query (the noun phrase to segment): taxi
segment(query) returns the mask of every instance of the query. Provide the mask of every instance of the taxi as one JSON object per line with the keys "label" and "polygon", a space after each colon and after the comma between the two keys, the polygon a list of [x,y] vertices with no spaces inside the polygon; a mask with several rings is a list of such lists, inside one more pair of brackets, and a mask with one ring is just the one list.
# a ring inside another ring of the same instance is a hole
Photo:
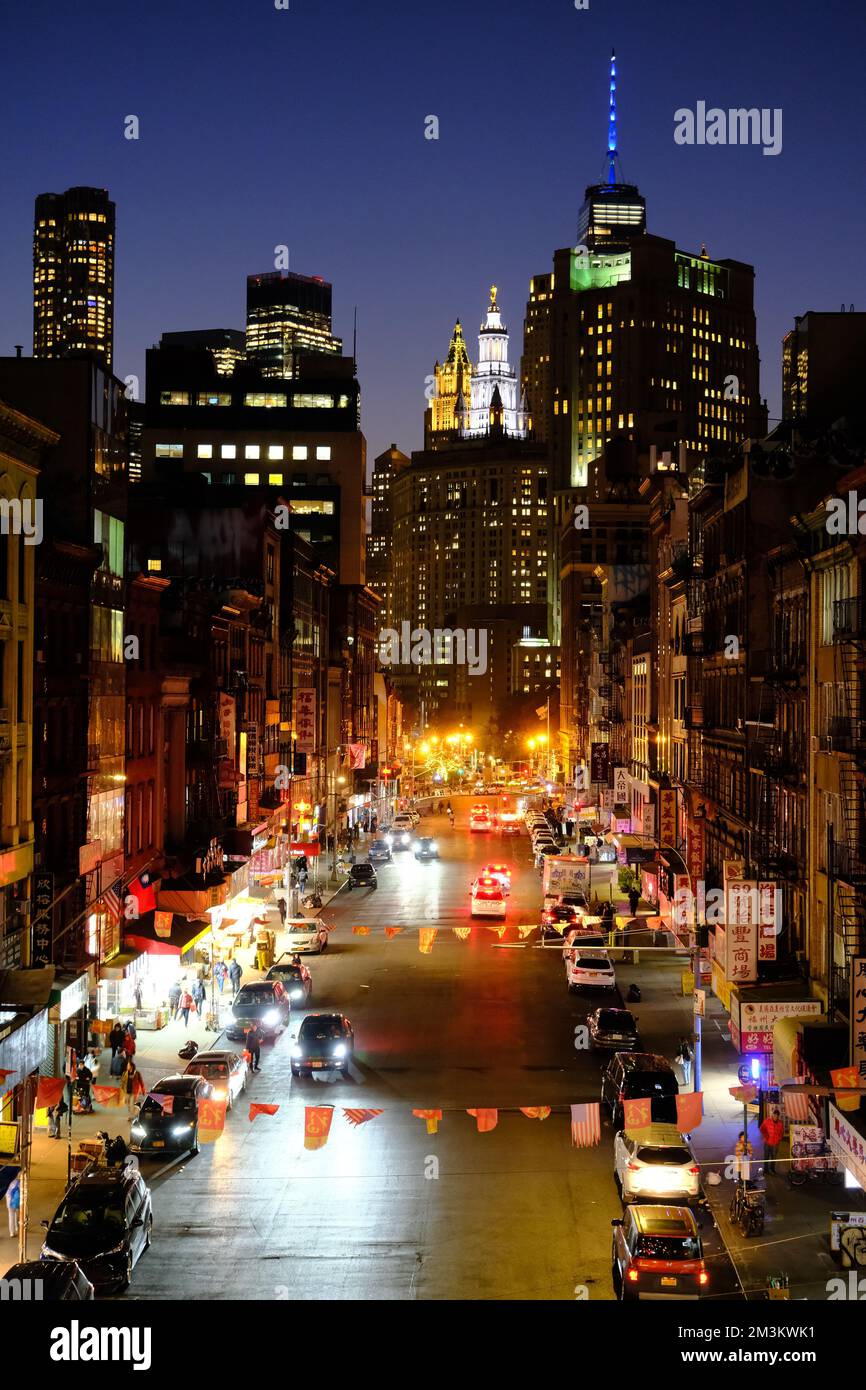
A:
{"label": "taxi", "polygon": [[481,876],[472,883],[470,916],[488,916],[502,918],[506,917],[506,893],[501,883],[496,879],[489,876]]}

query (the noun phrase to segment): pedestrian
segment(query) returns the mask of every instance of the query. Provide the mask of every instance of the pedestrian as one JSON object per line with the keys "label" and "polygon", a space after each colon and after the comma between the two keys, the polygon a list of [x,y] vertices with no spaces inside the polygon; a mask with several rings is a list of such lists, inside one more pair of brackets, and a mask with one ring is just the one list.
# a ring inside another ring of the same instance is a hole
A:
{"label": "pedestrian", "polygon": [[109,1041],[112,1053],[112,1058],[123,1048],[124,1031],[119,1020],[116,1020],[109,1034]]}
{"label": "pedestrian", "polygon": [[192,994],[197,1014],[200,1018],[203,1012],[205,997],[205,987],[203,982],[198,978],[192,987]]}
{"label": "pedestrian", "polygon": [[91,1094],[92,1073],[82,1060],[78,1065],[77,1080],[77,1088],[79,1099],[79,1112],[85,1114],[93,1113]]}
{"label": "pedestrian", "polygon": [[16,1176],[6,1189],[5,1198],[8,1210],[9,1232],[10,1239],[18,1236],[20,1199],[20,1179]]}
{"label": "pedestrian", "polygon": [[769,1172],[776,1172],[775,1162],[778,1149],[784,1135],[784,1127],[778,1107],[772,1107],[770,1111],[759,1126],[759,1131],[762,1137],[764,1146],[764,1161],[769,1164]]}
{"label": "pedestrian", "polygon": [[123,1076],[127,1067],[127,1054],[122,1047],[117,1053],[112,1056],[110,1067],[110,1077],[119,1078]]}
{"label": "pedestrian", "polygon": [[187,989],[183,991],[180,1001],[179,1011],[184,1021],[185,1028],[188,1028],[189,1016],[190,1012],[194,1005],[194,1001],[192,996]]}
{"label": "pedestrian", "polygon": [[171,986],[168,992],[169,1013],[172,1020],[176,1018],[178,1014],[180,1000],[182,991],[180,983],[176,981]]}
{"label": "pedestrian", "polygon": [[639,890],[634,886],[628,893],[628,899],[630,911],[632,917],[636,916],[641,895]]}
{"label": "pedestrian", "polygon": [[684,1085],[688,1086],[690,1082],[692,1055],[692,1051],[690,1043],[687,1037],[681,1037],[676,1057],[682,1072]]}
{"label": "pedestrian", "polygon": [[213,971],[214,976],[220,995],[222,994],[227,974],[226,964],[222,961],[217,961],[214,966]]}
{"label": "pedestrian", "polygon": [[137,979],[134,988],[134,1007],[136,1013],[142,1011],[142,988],[141,981]]}
{"label": "pedestrian", "polygon": [[233,957],[228,968],[228,973],[232,987],[232,993],[233,997],[237,995],[240,987],[240,981],[243,973],[242,968],[236,958]]}
{"label": "pedestrian", "polygon": [[249,1052],[251,1057],[251,1070],[257,1072],[261,1070],[260,1064],[261,1046],[261,1035],[256,1024],[252,1024],[246,1035],[246,1048]]}
{"label": "pedestrian", "polygon": [[751,1159],[753,1155],[753,1149],[751,1144],[747,1139],[744,1131],[740,1131],[735,1148],[735,1176],[744,1181],[749,1181],[751,1172]]}
{"label": "pedestrian", "polygon": [[65,1101],[61,1098],[57,1105],[48,1109],[48,1131],[49,1137],[56,1139],[61,1139],[61,1123],[63,1116],[69,1111]]}
{"label": "pedestrian", "polygon": [[285,897],[280,897],[278,900],[278,908],[282,926],[285,927],[285,924],[287,916],[287,906]]}
{"label": "pedestrian", "polygon": [[129,1061],[134,1057],[136,1050],[136,1039],[134,1033],[130,1031],[125,1031],[123,1039],[123,1052]]}
{"label": "pedestrian", "polygon": [[301,869],[298,878],[298,885],[301,895],[305,894],[308,876],[306,869]]}
{"label": "pedestrian", "polygon": [[141,1074],[134,1064],[130,1063],[127,1068],[121,1087],[128,1111],[131,1115],[135,1107],[137,1096],[146,1089]]}

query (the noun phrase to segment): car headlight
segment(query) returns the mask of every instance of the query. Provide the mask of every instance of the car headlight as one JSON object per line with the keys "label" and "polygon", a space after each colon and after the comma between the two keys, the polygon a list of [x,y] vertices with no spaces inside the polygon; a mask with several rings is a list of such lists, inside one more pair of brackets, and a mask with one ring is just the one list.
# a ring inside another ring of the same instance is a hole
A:
{"label": "car headlight", "polygon": [[263,1015],[262,1022],[267,1026],[272,1026],[278,1023],[280,1018],[280,1014],[278,1009],[270,1009]]}
{"label": "car headlight", "polygon": [[290,994],[290,998],[293,1000],[299,1000],[303,999],[303,988],[293,988]]}
{"label": "car headlight", "polygon": [[346,1054],[346,1047],[344,1043],[339,1043],[334,1047],[333,1055],[338,1058],[343,1058]]}
{"label": "car headlight", "polygon": [[303,1053],[302,1049],[298,1044],[292,1048],[291,1056],[295,1059],[299,1059],[303,1057]]}
{"label": "car headlight", "polygon": [[191,1121],[183,1124],[174,1125],[171,1130],[172,1137],[178,1137],[188,1132],[193,1126]]}
{"label": "car headlight", "polygon": [[131,1127],[131,1135],[138,1137],[144,1137],[147,1131],[143,1125],[135,1123]]}
{"label": "car headlight", "polygon": [[402,843],[407,846],[410,842],[410,836],[408,833],[404,833],[402,837]]}

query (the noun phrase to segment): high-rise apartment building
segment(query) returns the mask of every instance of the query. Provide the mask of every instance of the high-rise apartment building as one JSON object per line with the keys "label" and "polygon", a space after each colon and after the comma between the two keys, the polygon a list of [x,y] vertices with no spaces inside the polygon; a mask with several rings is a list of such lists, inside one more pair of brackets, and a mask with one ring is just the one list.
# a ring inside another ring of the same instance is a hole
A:
{"label": "high-rise apartment building", "polygon": [[246,352],[250,363],[258,367],[263,376],[286,378],[296,376],[296,358],[301,354],[318,353],[333,356],[342,355],[342,340],[332,335],[331,314],[332,285],[320,277],[309,277],[287,272],[276,271],[247,277],[247,296]]}
{"label": "high-rise apartment building", "polygon": [[783,339],[782,375],[784,418],[821,431],[850,413],[851,401],[862,393],[862,384],[866,375],[866,312],[808,312],[795,318],[795,327]]}
{"label": "high-rise apartment building", "polygon": [[367,538],[367,581],[370,587],[383,598],[381,617],[385,626],[392,626],[393,614],[393,515],[391,491],[395,477],[410,464],[410,459],[393,444],[375,459],[372,476],[371,530]]}
{"label": "high-rise apartment building", "polygon": [[36,198],[33,252],[34,319],[33,356],[43,358],[69,357],[92,354],[104,368],[111,370],[113,348],[115,206],[104,189],[74,186],[63,193],[43,193]]}

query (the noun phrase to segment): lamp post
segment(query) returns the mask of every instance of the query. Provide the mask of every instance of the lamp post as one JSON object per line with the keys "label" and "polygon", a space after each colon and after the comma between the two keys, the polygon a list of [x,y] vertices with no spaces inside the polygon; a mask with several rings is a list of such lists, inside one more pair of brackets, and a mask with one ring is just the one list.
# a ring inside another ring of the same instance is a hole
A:
{"label": "lamp post", "polygon": [[700,985],[700,956],[701,950],[698,938],[697,903],[694,879],[681,852],[672,846],[659,845],[659,849],[667,853],[673,853],[679,860],[688,879],[693,911],[693,929],[694,941],[690,952],[691,969],[693,976],[693,1034],[695,1043],[694,1058],[694,1092],[700,1091],[701,1087],[702,1018],[698,1011],[697,990]]}

